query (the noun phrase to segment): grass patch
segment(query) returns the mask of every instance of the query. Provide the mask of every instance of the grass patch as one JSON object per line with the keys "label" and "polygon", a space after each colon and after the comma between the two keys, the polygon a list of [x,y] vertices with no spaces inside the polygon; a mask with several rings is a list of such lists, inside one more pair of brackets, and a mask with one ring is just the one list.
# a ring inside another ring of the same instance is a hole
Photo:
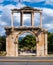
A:
{"label": "grass patch", "polygon": [[0,51],[0,56],[6,56],[6,52],[4,51]]}

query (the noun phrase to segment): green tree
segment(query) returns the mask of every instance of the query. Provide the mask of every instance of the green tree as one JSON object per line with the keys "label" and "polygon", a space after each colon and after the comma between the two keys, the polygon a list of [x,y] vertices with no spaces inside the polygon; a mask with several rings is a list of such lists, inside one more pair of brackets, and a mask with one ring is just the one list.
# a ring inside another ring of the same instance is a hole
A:
{"label": "green tree", "polygon": [[31,35],[27,35],[20,41],[19,42],[19,47],[21,48],[25,48],[23,47],[27,48],[26,47],[29,49],[34,48],[36,45],[36,40],[35,36]]}
{"label": "green tree", "polygon": [[6,37],[4,36],[0,36],[0,51],[5,51],[6,49]]}
{"label": "green tree", "polygon": [[53,53],[53,33],[48,32],[48,52]]}

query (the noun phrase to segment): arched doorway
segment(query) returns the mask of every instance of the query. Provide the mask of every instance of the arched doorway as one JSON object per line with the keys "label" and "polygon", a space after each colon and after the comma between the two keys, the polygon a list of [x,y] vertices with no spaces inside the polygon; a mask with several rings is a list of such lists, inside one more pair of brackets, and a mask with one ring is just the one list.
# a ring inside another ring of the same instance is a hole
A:
{"label": "arched doorway", "polygon": [[18,40],[18,51],[19,53],[17,54],[22,55],[36,55],[36,36],[31,32],[32,33],[28,32],[24,32],[26,33],[21,33],[23,34],[19,35]]}

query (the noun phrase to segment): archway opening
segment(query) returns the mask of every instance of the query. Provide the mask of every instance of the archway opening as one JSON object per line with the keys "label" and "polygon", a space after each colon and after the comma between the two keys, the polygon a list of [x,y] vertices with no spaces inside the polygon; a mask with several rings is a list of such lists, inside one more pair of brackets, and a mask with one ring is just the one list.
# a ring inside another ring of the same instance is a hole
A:
{"label": "archway opening", "polygon": [[26,33],[21,34],[18,39],[18,49],[19,55],[36,55],[36,39],[35,35],[31,34],[30,32],[26,32]]}

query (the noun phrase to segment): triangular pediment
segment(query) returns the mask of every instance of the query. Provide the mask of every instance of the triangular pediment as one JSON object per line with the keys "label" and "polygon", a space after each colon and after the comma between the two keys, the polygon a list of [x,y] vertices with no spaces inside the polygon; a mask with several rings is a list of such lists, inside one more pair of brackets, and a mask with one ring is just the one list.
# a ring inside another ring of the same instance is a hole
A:
{"label": "triangular pediment", "polygon": [[30,7],[25,7],[21,8],[21,10],[34,10],[34,8]]}
{"label": "triangular pediment", "polygon": [[20,9],[21,10],[29,10],[38,11],[42,11],[39,9],[37,9],[30,7],[27,6]]}
{"label": "triangular pediment", "polygon": [[27,7],[23,7],[19,9],[12,9],[12,11],[20,11],[24,10],[25,11],[29,10],[30,12],[30,10],[37,11],[41,11],[43,10],[33,8],[31,7],[25,6]]}

